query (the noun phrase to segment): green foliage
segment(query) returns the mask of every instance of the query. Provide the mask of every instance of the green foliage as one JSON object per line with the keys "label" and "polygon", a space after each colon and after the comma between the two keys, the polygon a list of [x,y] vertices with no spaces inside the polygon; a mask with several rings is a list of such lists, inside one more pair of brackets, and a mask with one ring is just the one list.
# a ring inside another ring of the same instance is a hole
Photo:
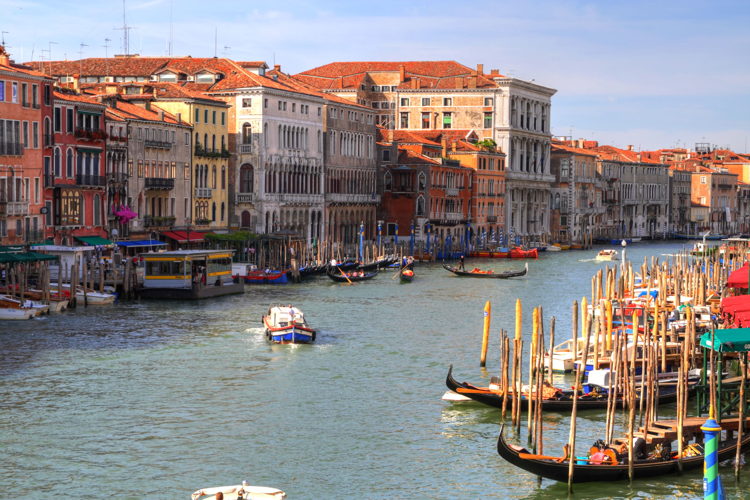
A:
{"label": "green foliage", "polygon": [[497,148],[497,143],[491,138],[486,138],[476,143],[477,146],[484,150],[491,151],[495,151]]}

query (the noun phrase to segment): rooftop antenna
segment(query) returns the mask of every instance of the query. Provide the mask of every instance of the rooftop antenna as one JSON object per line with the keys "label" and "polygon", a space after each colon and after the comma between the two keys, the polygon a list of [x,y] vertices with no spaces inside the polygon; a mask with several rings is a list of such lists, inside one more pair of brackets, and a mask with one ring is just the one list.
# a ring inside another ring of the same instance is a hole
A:
{"label": "rooftop antenna", "polygon": [[52,59],[52,55],[51,48],[53,44],[57,44],[57,42],[52,41],[48,41],[48,53],[49,61],[48,59],[49,65],[49,75],[52,75],[52,64],[51,66]]}
{"label": "rooftop antenna", "polygon": [[171,58],[172,55],[173,43],[173,34],[174,36],[173,27],[173,0],[171,0],[170,3],[170,30],[168,46],[168,54]]}
{"label": "rooftop antenna", "polygon": [[134,28],[127,25],[126,18],[126,2],[127,1],[123,0],[123,24],[121,28],[115,28],[123,31],[123,47],[124,55],[129,55],[129,31]]}
{"label": "rooftop antenna", "polygon": [[109,76],[108,73],[108,54],[109,42],[112,40],[108,38],[105,38],[103,47],[105,48],[105,69],[106,75],[104,76]]}
{"label": "rooftop antenna", "polygon": [[225,45],[223,48],[223,54],[228,55],[229,51],[230,48],[231,50],[231,47]]}
{"label": "rooftop antenna", "polygon": [[1,41],[0,42],[1,45],[5,46],[5,42],[4,35],[10,33],[6,31],[1,31],[0,34]]}
{"label": "rooftop antenna", "polygon": [[81,41],[80,46],[78,53],[79,55],[79,75],[83,74],[82,67],[82,59],[83,49],[84,47],[88,47],[88,45],[82,42]]}
{"label": "rooftop antenna", "polygon": [[218,57],[217,56],[217,43],[218,33],[218,29],[215,25],[215,29],[214,52],[214,58]]}

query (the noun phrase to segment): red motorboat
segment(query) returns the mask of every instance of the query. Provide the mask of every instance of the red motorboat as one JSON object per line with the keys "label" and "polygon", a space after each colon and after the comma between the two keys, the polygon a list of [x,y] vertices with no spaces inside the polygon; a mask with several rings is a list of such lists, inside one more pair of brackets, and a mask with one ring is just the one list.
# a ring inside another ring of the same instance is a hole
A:
{"label": "red motorboat", "polygon": [[538,259],[538,250],[539,249],[535,248],[528,250],[518,247],[510,249],[509,256],[512,259]]}

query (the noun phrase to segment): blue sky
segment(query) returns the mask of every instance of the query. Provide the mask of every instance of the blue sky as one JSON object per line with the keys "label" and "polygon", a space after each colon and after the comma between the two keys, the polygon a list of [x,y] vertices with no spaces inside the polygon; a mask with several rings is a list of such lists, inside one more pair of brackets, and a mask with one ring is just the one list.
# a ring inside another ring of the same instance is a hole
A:
{"label": "blue sky", "polygon": [[[130,51],[152,56],[167,55],[171,13],[173,32],[172,55],[224,56],[240,60],[264,60],[292,73],[334,61],[357,60],[456,60],[471,67],[483,62],[485,69],[498,68],[503,73],[557,89],[552,108],[553,133],[643,149],[685,146],[704,141],[750,153],[750,1],[701,1],[481,1],[463,3],[452,1],[280,1],[211,2],[190,0],[127,0],[127,23],[132,26]],[[19,61],[48,59],[74,59],[105,55],[105,38],[110,38],[108,54],[122,53],[122,48],[122,0],[87,1],[0,0],[0,26],[12,56]]]}

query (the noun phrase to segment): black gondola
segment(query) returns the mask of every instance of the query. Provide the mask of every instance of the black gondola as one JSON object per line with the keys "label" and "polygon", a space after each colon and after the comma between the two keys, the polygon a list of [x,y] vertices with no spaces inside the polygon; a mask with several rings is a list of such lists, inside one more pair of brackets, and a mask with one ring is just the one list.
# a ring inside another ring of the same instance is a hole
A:
{"label": "black gondola", "polygon": [[357,270],[366,271],[372,271],[386,268],[398,260],[395,258],[385,258],[366,264],[362,264],[357,266]]}
{"label": "black gondola", "polygon": [[[446,384],[449,389],[480,403],[497,408],[502,408],[504,396],[498,391],[493,391],[488,388],[475,386],[466,382],[459,383],[452,377],[452,364],[446,378]],[[554,411],[571,412],[573,402],[573,390],[565,390],[557,393],[554,398],[542,399],[542,408],[546,411]],[[578,410],[593,409],[603,409],[607,407],[608,397],[606,393],[599,393],[593,394],[589,393],[578,396],[577,406]],[[664,386],[659,388],[658,404],[663,404],[675,402],[677,397],[676,386]],[[527,409],[528,399],[522,396],[520,402],[522,411]],[[624,403],[622,397],[617,397],[617,403],[620,408]],[[689,389],[689,394],[693,393],[696,387],[694,383]],[[509,399],[507,406],[511,403]]]}
{"label": "black gondola", "polygon": [[[541,477],[567,483],[569,464],[566,457],[557,458],[552,457],[542,458],[531,454],[525,448],[507,443],[504,439],[504,425],[502,425],[496,448],[501,457],[520,468]],[[627,480],[629,476],[627,463],[619,464],[574,464],[573,482],[612,481]],[[664,475],[678,472],[680,465],[677,459],[645,459],[634,461],[633,468],[634,478],[643,478]],[[720,462],[734,457],[736,452],[737,440],[733,438],[727,442],[720,443],[718,453]],[[704,464],[704,454],[682,458],[682,469],[687,470],[699,468]],[[750,435],[745,435],[742,441],[742,449],[746,449],[750,443]]]}
{"label": "black gondola", "polygon": [[354,276],[344,275],[339,272],[329,270],[326,275],[332,280],[336,282],[346,283],[362,281],[368,280],[373,278],[378,274],[378,270],[369,273],[365,273],[361,276]]}
{"label": "black gondola", "polygon": [[508,271],[500,273],[473,272],[467,271],[462,271],[455,267],[443,264],[443,268],[459,276],[464,277],[489,278],[500,279],[504,279],[523,276],[527,274],[528,270],[528,264],[526,264],[524,269],[520,271]]}

